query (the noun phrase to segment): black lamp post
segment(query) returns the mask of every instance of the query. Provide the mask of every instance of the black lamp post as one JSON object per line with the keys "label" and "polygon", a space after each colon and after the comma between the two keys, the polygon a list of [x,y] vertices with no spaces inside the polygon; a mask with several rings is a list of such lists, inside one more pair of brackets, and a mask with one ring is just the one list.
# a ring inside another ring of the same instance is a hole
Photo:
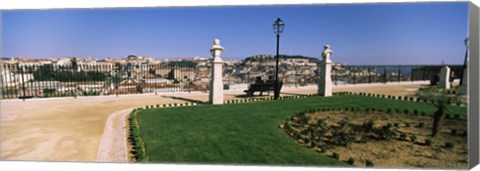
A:
{"label": "black lamp post", "polygon": [[274,32],[276,33],[277,42],[276,47],[276,67],[275,72],[274,93],[274,100],[277,100],[279,97],[280,92],[279,89],[278,75],[279,67],[278,68],[279,62],[279,45],[280,33],[282,33],[285,25],[283,21],[279,18],[277,18],[273,25]]}

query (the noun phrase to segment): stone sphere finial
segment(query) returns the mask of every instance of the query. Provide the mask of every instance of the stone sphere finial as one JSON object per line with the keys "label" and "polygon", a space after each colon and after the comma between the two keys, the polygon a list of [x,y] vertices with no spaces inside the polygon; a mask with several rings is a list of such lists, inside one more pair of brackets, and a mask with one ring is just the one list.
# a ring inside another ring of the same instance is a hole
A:
{"label": "stone sphere finial", "polygon": [[331,60],[329,59],[331,55],[333,52],[330,48],[330,45],[326,44],[324,45],[324,49],[322,53],[322,57],[327,60]]}
{"label": "stone sphere finial", "polygon": [[211,51],[219,49],[223,51],[223,48],[220,44],[220,40],[218,39],[214,39],[213,42],[213,44],[211,48]]}
{"label": "stone sphere finial", "polygon": [[218,61],[218,60],[222,60],[220,58],[221,53],[223,52],[223,48],[220,44],[220,40],[218,39],[214,39],[213,42],[213,44],[211,48],[210,49],[210,50],[212,57]]}

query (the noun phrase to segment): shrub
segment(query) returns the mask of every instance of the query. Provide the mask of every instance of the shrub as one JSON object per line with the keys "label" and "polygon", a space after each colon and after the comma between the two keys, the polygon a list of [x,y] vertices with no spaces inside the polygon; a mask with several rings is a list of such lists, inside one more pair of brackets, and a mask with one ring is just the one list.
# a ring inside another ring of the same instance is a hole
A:
{"label": "shrub", "polygon": [[303,140],[305,144],[311,143],[310,142],[310,140],[308,138],[304,137]]}
{"label": "shrub", "polygon": [[345,132],[341,131],[334,133],[333,136],[331,140],[335,146],[342,146],[346,147],[350,144],[355,141],[355,137]]}
{"label": "shrub", "polygon": [[340,154],[336,152],[335,151],[332,155],[333,158],[338,159],[340,158]]}
{"label": "shrub", "polygon": [[304,129],[299,132],[304,135],[309,133],[311,131],[308,129]]}
{"label": "shrub", "polygon": [[425,140],[425,143],[427,146],[431,146],[433,142],[434,141],[430,138],[429,138]]}
{"label": "shrub", "polygon": [[448,148],[453,148],[454,147],[454,143],[449,141],[448,140],[445,144],[445,147]]}
{"label": "shrub", "polygon": [[293,129],[289,121],[287,120],[285,123],[285,128],[290,131],[294,130]]}
{"label": "shrub", "polygon": [[421,116],[425,116],[426,114],[427,113],[422,111],[421,114]]}
{"label": "shrub", "polygon": [[376,108],[372,107],[371,109],[372,111],[376,111]]}
{"label": "shrub", "polygon": [[400,133],[399,137],[401,141],[402,140],[406,140],[407,135],[404,133]]}
{"label": "shrub", "polygon": [[419,113],[417,109],[414,109],[413,112],[413,114],[417,115]]}
{"label": "shrub", "polygon": [[405,125],[406,127],[410,127],[412,125],[408,122],[406,122]]}
{"label": "shrub", "polygon": [[317,121],[316,125],[321,128],[323,129],[326,128],[327,125],[325,121],[326,120],[320,119],[318,120]]}
{"label": "shrub", "polygon": [[392,123],[387,123],[386,128],[391,128],[393,126]]}
{"label": "shrub", "polygon": [[397,113],[400,113],[400,109],[395,109],[396,114]]}
{"label": "shrub", "polygon": [[404,112],[405,114],[409,114],[409,110],[407,109],[405,109]]}
{"label": "shrub", "polygon": [[377,133],[379,137],[377,138],[384,140],[389,140],[393,138],[397,135],[396,132],[393,131],[389,128],[391,128],[391,124],[389,125],[383,126],[382,128],[377,130],[376,133]]}
{"label": "shrub", "polygon": [[387,113],[391,113],[392,110],[389,108],[388,110],[387,108]]}
{"label": "shrub", "polygon": [[453,135],[457,134],[457,130],[456,129],[452,129],[451,132],[451,134],[455,134]]}
{"label": "shrub", "polygon": [[352,157],[349,157],[347,161],[348,164],[353,165],[355,161],[354,160]]}
{"label": "shrub", "polygon": [[345,111],[349,111],[349,108],[347,107],[345,107]]}
{"label": "shrub", "polygon": [[399,127],[399,123],[397,122],[395,122],[394,125],[394,127]]}
{"label": "shrub", "polygon": [[363,143],[365,143],[369,141],[371,139],[367,136],[369,135],[364,135],[362,136],[360,141]]}
{"label": "shrub", "polygon": [[363,123],[361,127],[363,131],[368,132],[373,130],[373,126],[374,124],[373,120],[370,120],[368,121],[364,123]]}
{"label": "shrub", "polygon": [[302,138],[301,134],[296,131],[294,131],[294,135],[296,139],[301,139]]}
{"label": "shrub", "polygon": [[312,141],[311,145],[310,143],[310,148],[314,148],[314,147],[318,146],[319,143],[316,141]]}
{"label": "shrub", "polygon": [[425,125],[424,121],[420,121],[418,124],[419,129],[420,128],[423,128]]}
{"label": "shrub", "polygon": [[320,152],[323,153],[325,153],[327,151],[327,147],[325,146],[321,146],[320,148]]}
{"label": "shrub", "polygon": [[374,166],[373,162],[368,159],[364,162],[366,163],[366,167],[374,167]]}
{"label": "shrub", "polygon": [[308,117],[307,117],[304,115],[299,118],[300,124],[305,124],[303,125],[308,124]]}
{"label": "shrub", "polygon": [[417,138],[416,135],[412,135],[411,134],[410,139],[412,142],[416,142]]}

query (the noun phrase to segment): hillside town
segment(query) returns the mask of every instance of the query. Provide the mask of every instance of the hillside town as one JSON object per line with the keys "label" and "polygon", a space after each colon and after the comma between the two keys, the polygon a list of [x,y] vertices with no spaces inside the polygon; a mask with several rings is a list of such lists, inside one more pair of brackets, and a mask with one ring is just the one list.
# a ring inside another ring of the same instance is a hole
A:
{"label": "hillside town", "polygon": [[[1,58],[1,71],[2,98],[16,98],[25,96],[29,97],[74,96],[144,93],[152,93],[178,91],[205,91],[209,89],[211,58],[207,57],[175,58],[156,59],[152,57],[130,55],[119,59],[109,58],[99,59],[90,57],[84,58],[71,57],[34,59],[28,58]],[[332,79],[335,84],[348,84],[395,81],[422,80],[428,80],[438,72],[439,67],[424,67],[404,66],[395,67],[361,66],[348,66],[341,63],[334,63],[332,69]],[[225,89],[247,89],[249,84],[254,82],[257,77],[266,80],[274,76],[276,62],[274,56],[269,54],[258,54],[241,60],[225,60],[223,67],[223,80]],[[299,55],[280,55],[278,77],[287,86],[303,86],[316,84],[318,80],[318,58],[307,57]]]}
{"label": "hillside town", "polygon": [[[130,55],[120,59],[109,58],[99,59],[90,57],[84,58],[69,57],[36,59],[22,58],[1,58],[1,78],[3,94],[15,94],[15,98],[24,87],[30,96],[50,96],[47,94],[72,94],[77,95],[127,93],[173,91],[207,90],[210,76],[210,58],[204,57],[165,59],[158,59],[142,56]],[[224,61],[224,82],[227,88],[234,88],[237,84],[248,85],[257,77],[267,78],[275,74],[275,61],[273,55],[255,55],[240,61],[232,60]],[[279,68],[279,78],[288,84],[295,84],[304,85],[315,82],[318,59],[313,58],[290,56],[280,57]],[[137,88],[139,84],[143,88]]]}

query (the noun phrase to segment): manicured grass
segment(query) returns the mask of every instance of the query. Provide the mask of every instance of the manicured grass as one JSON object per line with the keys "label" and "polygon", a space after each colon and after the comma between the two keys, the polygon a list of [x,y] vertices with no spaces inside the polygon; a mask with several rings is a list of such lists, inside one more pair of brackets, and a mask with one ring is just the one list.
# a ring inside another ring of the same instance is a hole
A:
{"label": "manicured grass", "polygon": [[[137,115],[140,131],[140,135],[145,143],[146,153],[149,157],[151,162],[174,163],[210,163],[233,164],[249,164],[322,165],[335,165],[339,166],[346,165],[345,163],[325,156],[301,145],[288,136],[285,132],[278,127],[281,121],[285,120],[296,113],[311,109],[326,108],[344,109],[346,107],[358,107],[362,109],[366,107],[386,110],[387,108],[404,110],[405,109],[423,111],[431,115],[435,109],[430,105],[423,103],[370,97],[351,95],[329,97],[312,97],[301,99],[294,99],[237,104],[215,105],[207,105],[191,107],[169,108],[142,110]],[[464,118],[466,114],[466,107],[451,106],[449,113],[458,113]]]}

